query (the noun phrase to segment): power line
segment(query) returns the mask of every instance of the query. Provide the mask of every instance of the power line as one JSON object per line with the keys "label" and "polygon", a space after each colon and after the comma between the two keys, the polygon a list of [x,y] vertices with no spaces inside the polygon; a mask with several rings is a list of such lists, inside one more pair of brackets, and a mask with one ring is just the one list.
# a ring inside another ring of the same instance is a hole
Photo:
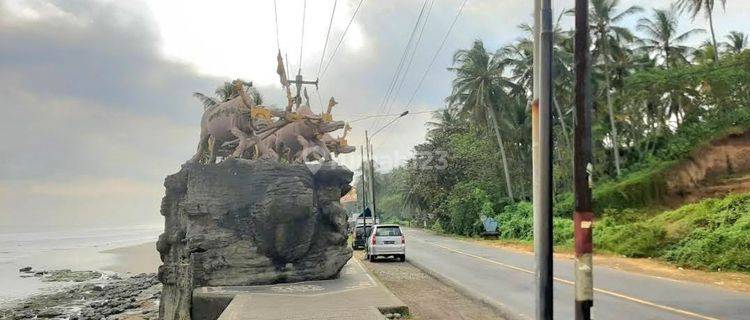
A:
{"label": "power line", "polygon": [[332,11],[330,18],[329,25],[327,31],[325,40],[319,64],[319,66],[316,78],[319,78],[322,68],[323,62],[325,55],[330,34],[337,4],[337,0],[334,0],[334,3]]}
{"label": "power line", "polygon": [[321,74],[320,73],[320,77],[322,77],[328,69],[332,63],[334,58],[348,31],[352,23],[364,0],[360,0],[355,10],[344,31],[340,39],[331,55],[331,56]]}
{"label": "power line", "polygon": [[274,8],[275,26],[276,34],[277,48],[280,52],[279,30],[278,25],[277,3],[276,0],[274,0]]}
{"label": "power line", "polygon": [[303,52],[304,38],[305,28],[306,10],[306,6],[307,0],[304,0],[303,3],[302,24],[301,35],[300,46],[300,50],[298,66],[299,73],[301,73],[301,66]]}
{"label": "power line", "polygon": [[[410,48],[416,32],[424,14],[424,10],[426,6],[428,0],[424,0],[420,10],[419,14],[415,23],[410,33],[407,43],[405,47],[398,65],[386,92],[380,105],[377,112],[382,112],[387,104],[399,78],[401,74],[402,69]],[[374,127],[377,121],[370,124],[370,130]]]}
{"label": "power line", "polygon": [[404,111],[406,112],[399,114],[399,116],[395,117],[389,122],[384,125],[379,129],[374,132],[370,137],[371,140],[375,135],[383,130],[389,126],[402,117],[408,114],[408,111]]}
{"label": "power line", "polygon": [[410,56],[406,64],[406,68],[403,72],[400,81],[397,85],[397,89],[394,94],[391,95],[391,102],[387,104],[388,107],[385,113],[389,113],[391,110],[395,101],[403,87],[407,76],[412,65],[413,60],[416,55],[419,46],[431,12],[432,7],[434,4],[434,0],[431,0],[429,6],[417,38]]}
{"label": "power line", "polygon": [[[345,121],[348,123],[352,123],[370,119],[374,118],[387,117],[391,117],[400,115],[400,113],[394,113],[390,114],[385,114],[365,115],[361,115],[357,118],[354,119],[356,120]],[[408,115],[417,115],[421,114],[434,113],[434,111],[421,111],[419,112],[409,112]],[[342,116],[343,118],[350,117],[356,117],[354,116]]]}
{"label": "power line", "polygon": [[460,6],[450,26],[442,40],[440,45],[433,56],[431,61],[425,70],[416,87],[414,91],[410,97],[406,105],[407,110],[410,107],[413,100],[420,89],[427,75],[431,69],[447,41],[448,38],[451,33],[465,6],[468,0],[464,0]]}

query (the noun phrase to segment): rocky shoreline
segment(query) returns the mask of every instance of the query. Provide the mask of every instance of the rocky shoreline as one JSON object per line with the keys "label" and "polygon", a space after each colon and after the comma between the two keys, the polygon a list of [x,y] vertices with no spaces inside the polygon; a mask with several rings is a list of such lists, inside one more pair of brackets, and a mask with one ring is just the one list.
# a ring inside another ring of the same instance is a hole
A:
{"label": "rocky shoreline", "polygon": [[147,319],[157,319],[161,285],[154,273],[148,274],[144,273],[136,275],[124,274],[105,274],[96,271],[46,270],[33,270],[29,266],[19,270],[21,277],[40,277],[41,281],[52,282],[72,282],[76,284],[63,287],[58,291],[51,293],[39,294],[28,298],[7,309],[0,309],[0,319],[32,319],[36,318],[55,319],[98,319],[126,319],[130,320]]}

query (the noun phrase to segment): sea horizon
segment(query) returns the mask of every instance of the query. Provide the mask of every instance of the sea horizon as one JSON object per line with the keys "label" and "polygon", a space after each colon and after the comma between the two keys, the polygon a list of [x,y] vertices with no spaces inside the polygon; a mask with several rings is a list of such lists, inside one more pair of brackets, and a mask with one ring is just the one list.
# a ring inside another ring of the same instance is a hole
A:
{"label": "sea horizon", "polygon": [[0,292],[0,307],[6,307],[33,295],[55,290],[72,283],[58,283],[42,282],[39,277],[22,278],[19,269],[25,267],[31,267],[36,270],[55,270],[60,269],[105,271],[106,267],[114,264],[114,255],[103,251],[156,241],[163,229],[161,225],[146,224],[142,225],[132,225],[83,227],[44,226],[36,229],[6,226],[0,227],[0,282],[5,284],[3,292]]}

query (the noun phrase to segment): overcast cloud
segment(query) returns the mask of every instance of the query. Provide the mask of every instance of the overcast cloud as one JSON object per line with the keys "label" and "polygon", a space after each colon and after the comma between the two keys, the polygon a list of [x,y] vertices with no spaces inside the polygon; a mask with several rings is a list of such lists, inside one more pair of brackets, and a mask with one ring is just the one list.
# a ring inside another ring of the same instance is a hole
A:
{"label": "overcast cloud", "polygon": [[[88,1],[0,0],[0,135],[4,138],[0,146],[0,225],[28,226],[43,225],[87,226],[118,224],[154,224],[162,221],[158,213],[164,175],[173,173],[196,150],[202,106],[190,96],[193,91],[211,93],[220,82],[239,77],[254,81],[270,105],[281,105],[283,97],[275,75],[276,36],[272,1]],[[327,72],[321,78],[320,93],[324,102],[333,94],[340,103],[335,110],[336,119],[353,120],[370,114],[401,112],[442,39],[462,0],[435,0],[410,71],[393,103],[381,110],[383,96],[391,80],[422,2],[366,0]],[[474,39],[481,39],[493,50],[521,35],[514,26],[531,20],[531,0],[470,0],[449,39],[408,111],[417,112],[441,108],[452,78],[447,68],[456,49],[468,47]],[[413,145],[424,139],[424,124],[430,114],[420,114],[403,118],[378,135],[373,143],[385,170],[407,158]],[[317,73],[333,1],[308,1],[301,73],[313,79]],[[279,44],[289,57],[290,73],[296,72],[299,60],[302,1],[279,0]],[[730,30],[750,31],[750,23],[741,16],[750,11],[748,2],[730,1],[727,13],[716,20],[720,37]],[[327,56],[332,52],[356,6],[357,0],[339,0]],[[381,126],[370,121],[354,122],[350,144],[361,145],[365,129],[375,130]],[[623,5],[668,6],[668,1],[638,1],[623,1]],[[358,154],[339,159],[352,166],[359,162]],[[572,6],[572,1],[555,1],[556,11]],[[320,108],[316,94],[311,91],[313,109]],[[701,27],[705,24],[700,18],[694,24]]]}

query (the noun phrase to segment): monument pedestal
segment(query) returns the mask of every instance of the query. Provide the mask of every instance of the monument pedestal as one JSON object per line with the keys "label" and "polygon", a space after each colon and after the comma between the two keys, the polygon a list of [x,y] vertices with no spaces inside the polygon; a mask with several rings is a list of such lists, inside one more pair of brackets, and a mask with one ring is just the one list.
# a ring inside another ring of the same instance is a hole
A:
{"label": "monument pedestal", "polygon": [[162,202],[161,212],[165,219],[165,232],[161,235],[157,244],[163,263],[159,270],[159,279],[164,284],[160,313],[161,319],[190,319],[193,289],[199,287],[234,287],[328,279],[336,278],[353,253],[347,245],[347,213],[340,207],[339,198],[351,189],[352,172],[334,162],[313,165],[289,164],[259,160],[228,159],[220,163],[207,165],[195,163],[185,164],[178,173],[168,176],[165,181],[166,194]]}
{"label": "monument pedestal", "polygon": [[195,319],[244,320],[343,319],[381,320],[385,319],[384,314],[393,313],[408,314],[408,308],[384,286],[372,278],[356,258],[350,260],[343,269],[339,278],[334,279],[284,284],[253,286],[205,287],[196,288],[193,292],[193,314]]}

